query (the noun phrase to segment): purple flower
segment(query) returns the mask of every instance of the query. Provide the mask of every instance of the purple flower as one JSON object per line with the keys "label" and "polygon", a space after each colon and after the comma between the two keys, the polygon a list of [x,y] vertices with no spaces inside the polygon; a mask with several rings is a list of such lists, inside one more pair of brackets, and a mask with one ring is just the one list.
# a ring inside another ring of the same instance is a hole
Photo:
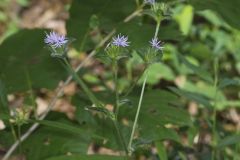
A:
{"label": "purple flower", "polygon": [[150,41],[149,41],[152,47],[156,49],[157,50],[163,50],[164,47],[161,45],[163,45],[161,41],[158,40],[158,38],[154,38]]}
{"label": "purple flower", "polygon": [[154,5],[155,4],[155,0],[144,0],[145,3],[148,4]]}
{"label": "purple flower", "polygon": [[123,35],[122,37],[120,33],[118,36],[113,38],[112,44],[115,46],[121,47],[125,47],[129,46],[130,41],[129,43],[128,41],[128,37]]}
{"label": "purple flower", "polygon": [[52,31],[52,32],[49,33],[51,34],[46,34],[46,38],[44,40],[45,43],[54,47],[55,48],[61,47],[61,46],[65,45],[68,41],[68,40],[64,35],[60,35],[57,33]]}

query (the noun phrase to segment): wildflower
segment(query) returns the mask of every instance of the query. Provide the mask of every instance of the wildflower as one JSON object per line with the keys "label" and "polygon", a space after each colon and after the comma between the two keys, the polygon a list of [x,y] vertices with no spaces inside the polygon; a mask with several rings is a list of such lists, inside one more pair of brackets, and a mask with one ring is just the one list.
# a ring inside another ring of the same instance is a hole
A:
{"label": "wildflower", "polygon": [[123,35],[122,37],[120,33],[118,36],[113,38],[113,40],[112,44],[115,46],[121,47],[125,47],[129,46],[130,41],[129,43],[128,41],[128,37]]}
{"label": "wildflower", "polygon": [[146,0],[144,1],[147,5],[148,4],[154,5],[155,4],[155,0]]}
{"label": "wildflower", "polygon": [[154,48],[157,50],[163,50],[164,47],[162,45],[164,44],[160,43],[162,42],[157,39],[159,38],[154,38],[150,41],[149,41],[153,49]]}
{"label": "wildflower", "polygon": [[49,33],[51,34],[46,34],[46,38],[44,40],[45,43],[52,46],[52,47],[57,48],[61,47],[67,43],[68,41],[68,40],[64,35],[60,35],[57,33],[52,31],[52,32]]}

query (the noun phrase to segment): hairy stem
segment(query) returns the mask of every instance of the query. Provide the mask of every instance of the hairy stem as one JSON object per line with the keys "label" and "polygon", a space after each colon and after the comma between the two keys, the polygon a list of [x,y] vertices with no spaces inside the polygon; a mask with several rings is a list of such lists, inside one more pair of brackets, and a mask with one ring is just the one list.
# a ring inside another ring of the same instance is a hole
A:
{"label": "hairy stem", "polygon": [[142,88],[140,97],[138,106],[134,122],[130,138],[128,146],[128,149],[130,156],[132,152],[132,143],[134,136],[136,128],[139,115],[141,107],[143,97],[145,89],[147,79],[148,75],[147,70],[146,73]]}

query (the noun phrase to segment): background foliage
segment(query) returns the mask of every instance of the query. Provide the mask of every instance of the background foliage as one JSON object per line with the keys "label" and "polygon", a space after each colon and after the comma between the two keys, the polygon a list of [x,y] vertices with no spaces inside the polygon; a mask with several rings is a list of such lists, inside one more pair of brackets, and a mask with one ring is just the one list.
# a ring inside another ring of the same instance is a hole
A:
{"label": "background foliage", "polygon": [[[240,159],[240,152],[239,145],[240,137],[239,133],[240,119],[238,111],[240,104],[239,96],[240,50],[239,42],[240,38],[240,23],[238,19],[240,2],[236,0],[208,0],[170,1],[158,0],[158,2],[167,2],[170,7],[171,17],[162,22],[158,37],[165,42],[163,62],[152,65],[149,69],[149,76],[140,117],[138,131],[140,136],[133,142],[136,147],[134,158],[139,160],[141,156],[147,159],[200,159],[204,160],[211,159],[212,149],[216,150],[217,159]],[[12,103],[8,103],[9,96],[22,97],[22,103],[16,108],[35,108],[37,98],[41,97],[50,98],[59,83],[67,78],[67,74],[59,62],[51,58],[44,45],[43,40],[47,29],[23,29],[14,24],[17,20],[8,19],[4,8],[9,2],[5,0],[0,5],[0,21],[7,26],[2,38],[3,40],[0,46],[0,95],[1,99],[0,108],[0,118],[5,122],[6,128],[0,131],[0,146],[4,152],[15,142],[11,132],[11,128],[7,120],[9,116],[9,108],[13,108]],[[117,139],[114,127],[105,116],[85,110],[91,103],[78,86],[74,94],[59,97],[66,100],[75,107],[74,118],[69,118],[64,114],[52,110],[43,121],[39,121],[40,127],[27,138],[21,145],[21,154],[25,155],[26,159],[37,160],[67,160],[84,159],[91,160],[124,159],[120,156],[96,155],[88,156],[89,146],[94,146],[94,153],[99,154],[98,148],[112,148],[111,154],[122,149]],[[69,15],[66,25],[67,36],[77,38],[70,50],[70,55],[73,65],[82,61],[79,57],[88,55],[104,37],[114,29],[119,33],[128,35],[131,42],[130,50],[132,56],[130,60],[121,62],[120,78],[120,90],[125,91],[139,75],[143,69],[142,62],[136,50],[147,46],[155,31],[155,22],[144,11],[129,22],[123,20],[133,13],[137,7],[134,0],[106,0],[102,1],[96,0],[74,0],[65,7]],[[111,88],[111,69],[97,56],[102,54],[104,47],[97,48],[97,54],[92,65],[84,67],[79,73],[91,88],[98,90],[97,96],[107,104],[112,104],[114,100]],[[143,79],[140,79],[138,84],[128,98],[131,103],[123,105],[120,112],[121,126],[125,139],[129,138]],[[213,112],[217,113],[216,119],[217,141],[216,146],[212,147]],[[22,126],[22,134],[36,121],[34,117],[34,109],[31,109],[30,121]],[[28,1],[19,1],[22,7],[30,5]],[[217,86],[213,86],[217,74],[218,78]],[[103,69],[103,72],[96,72],[97,69]],[[218,65],[217,73],[213,70]],[[14,153],[19,156],[19,150]],[[149,9],[146,5],[144,9]],[[153,147],[157,151],[152,151]]]}

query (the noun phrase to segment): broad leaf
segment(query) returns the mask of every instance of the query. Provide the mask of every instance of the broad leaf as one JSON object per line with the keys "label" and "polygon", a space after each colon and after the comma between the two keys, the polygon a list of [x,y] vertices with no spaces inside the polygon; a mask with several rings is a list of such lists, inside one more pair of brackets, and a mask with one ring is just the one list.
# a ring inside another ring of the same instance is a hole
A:
{"label": "broad leaf", "polygon": [[208,98],[198,93],[191,92],[183,90],[173,87],[169,87],[171,90],[180,96],[182,96],[190,100],[192,100],[201,104],[205,106],[206,107],[212,107]]}
{"label": "broad leaf", "polygon": [[[76,125],[68,119],[62,114],[50,113],[50,114],[45,121],[38,121],[45,126],[41,126],[27,139],[23,142],[22,147],[27,159],[36,160],[41,160],[49,158],[55,156],[63,155],[67,153],[78,154],[86,154],[90,144],[91,136],[88,132],[82,129],[81,130],[82,126],[76,127]],[[53,122],[54,119],[57,122]]]}
{"label": "broad leaf", "polygon": [[72,3],[70,10],[70,18],[67,22],[67,27],[68,35],[77,39],[75,42],[75,47],[78,49],[83,49],[84,44],[89,42],[89,34],[90,29],[89,26],[90,20],[93,15],[98,18],[99,27],[102,29],[111,30],[116,26],[116,24],[124,20],[125,17],[130,14],[134,11],[135,7],[134,1],[124,0],[119,1],[113,0],[103,0],[105,1],[93,0],[82,1],[80,0],[74,0]]}
{"label": "broad leaf", "polygon": [[25,91],[29,89],[28,81],[31,81],[32,87],[34,89],[45,88],[52,89],[56,87],[59,81],[65,78],[66,74],[57,60],[51,57],[49,52],[44,48],[44,37],[45,35],[44,30],[21,30],[21,31],[13,35],[7,39],[1,44],[0,49],[0,62],[1,66],[0,71],[0,77],[4,83],[9,93],[20,91]]}
{"label": "broad leaf", "polygon": [[240,29],[240,23],[238,19],[239,19],[238,15],[240,14],[240,10],[235,6],[240,6],[240,1],[236,0],[200,0],[202,1],[196,0],[190,0],[190,2],[196,9],[201,10],[210,9],[217,12],[228,24],[235,28]]}

